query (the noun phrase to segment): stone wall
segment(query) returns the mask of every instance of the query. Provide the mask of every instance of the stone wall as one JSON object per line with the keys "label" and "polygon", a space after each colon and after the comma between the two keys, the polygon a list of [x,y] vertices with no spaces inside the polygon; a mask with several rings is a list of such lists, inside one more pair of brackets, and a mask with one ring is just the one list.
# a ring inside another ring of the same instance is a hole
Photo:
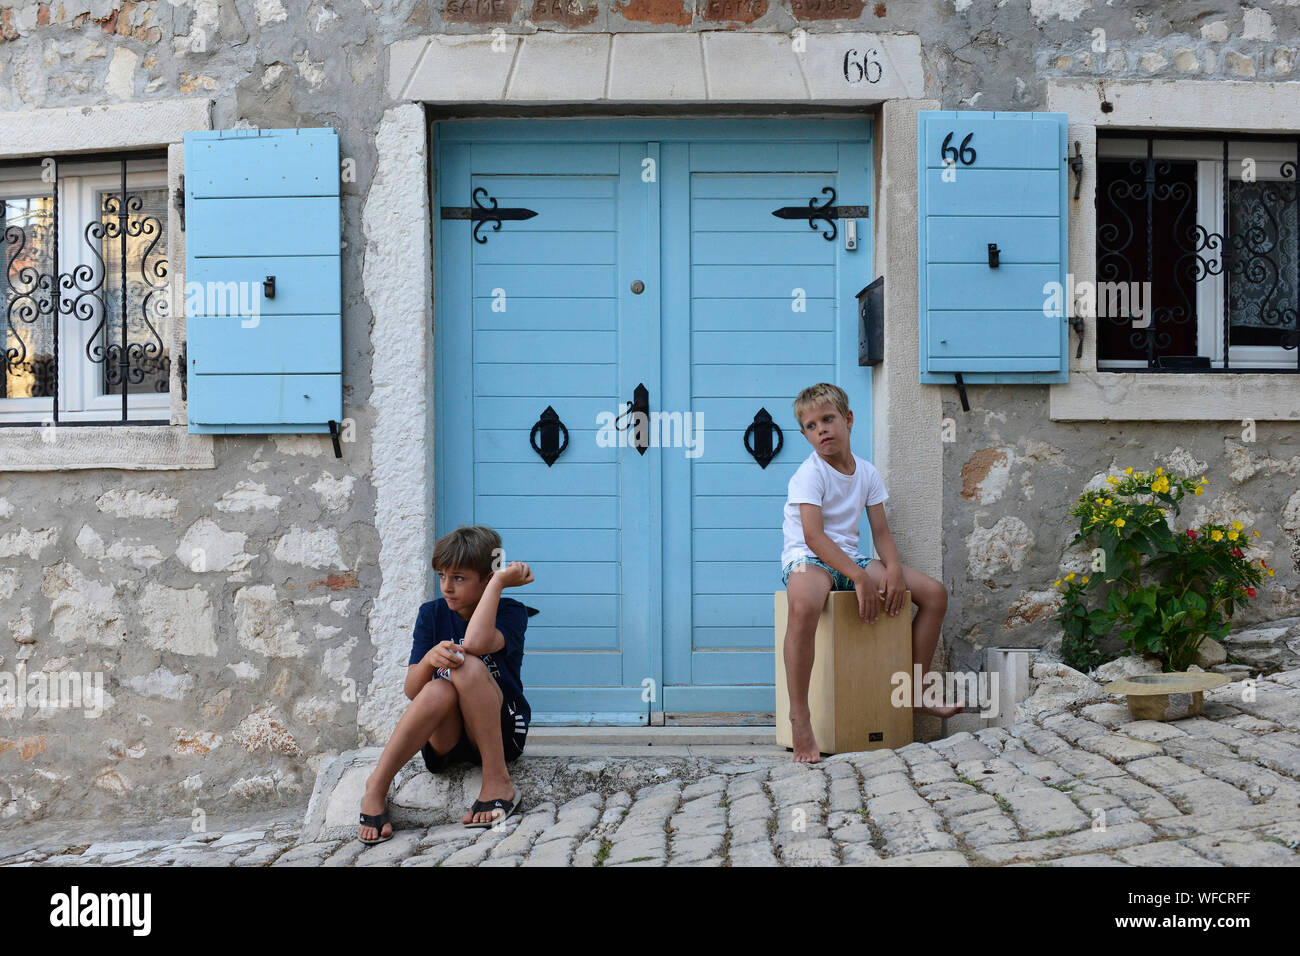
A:
{"label": "stone wall", "polygon": [[[927,0],[869,3],[862,0],[629,0],[468,0],[332,3],[315,0],[57,0],[0,4],[0,112],[190,96],[212,100],[213,128],[327,126],[339,129],[342,155],[355,163],[355,181],[344,181],[344,405],[357,430],[340,461],[321,437],[216,437],[214,469],[165,472],[102,470],[0,475],[0,633],[0,669],[103,671],[112,706],[94,722],[73,711],[0,722],[0,825],[37,817],[305,802],[322,759],[360,744],[357,710],[376,666],[367,623],[380,586],[372,462],[371,303],[380,300],[362,281],[402,281],[382,268],[364,272],[363,214],[377,164],[390,45],[427,34],[535,31],[852,30],[920,35],[927,96],[950,108],[1042,110],[1048,78],[1188,78],[1272,81],[1295,79],[1300,7],[1294,0],[1250,6],[1183,0],[1134,5],[1085,0]],[[1260,530],[1261,555],[1279,570],[1247,617],[1294,615],[1300,556],[1300,451],[1295,424],[1262,423],[1249,446],[1227,424],[1057,424],[1048,420],[1046,388],[973,388],[970,414],[945,389],[943,413],[958,425],[944,452],[944,576],[952,595],[948,634],[953,664],[966,664],[984,644],[1041,644],[1050,637],[1051,582],[1070,562],[1067,508],[1084,484],[1110,469],[1155,466],[1209,474],[1211,491],[1192,508]],[[199,547],[209,556],[206,570],[194,570],[189,557]]]}

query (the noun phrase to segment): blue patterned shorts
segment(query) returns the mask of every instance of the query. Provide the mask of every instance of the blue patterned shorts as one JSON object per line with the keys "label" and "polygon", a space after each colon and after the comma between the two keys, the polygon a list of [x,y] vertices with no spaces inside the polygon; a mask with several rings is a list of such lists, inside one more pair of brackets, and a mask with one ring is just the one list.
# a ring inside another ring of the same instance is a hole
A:
{"label": "blue patterned shorts", "polygon": [[[832,576],[832,590],[837,591],[855,590],[853,582],[843,575],[816,557],[806,555],[795,558],[784,567],[782,573],[782,583],[788,586],[788,579],[796,567],[803,565],[809,565],[822,568]],[[861,568],[866,568],[873,559],[863,557],[855,561]]]}

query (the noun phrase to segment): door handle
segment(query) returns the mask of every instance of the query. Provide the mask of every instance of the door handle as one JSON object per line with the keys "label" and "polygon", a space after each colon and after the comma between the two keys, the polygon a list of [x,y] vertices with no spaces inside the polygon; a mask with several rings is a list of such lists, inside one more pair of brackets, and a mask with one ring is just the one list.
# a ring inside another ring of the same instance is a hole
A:
{"label": "door handle", "polygon": [[[531,447],[545,462],[549,468],[569,445],[569,432],[552,406],[548,405],[532,428],[529,435]],[[538,442],[540,432],[540,446]]]}
{"label": "door handle", "polygon": [[[770,462],[780,451],[783,445],[783,437],[780,427],[771,417],[770,413],[763,406],[756,414],[742,437],[742,442],[746,450],[759,464],[764,470]],[[776,445],[773,449],[773,435],[776,439]],[[753,445],[749,442],[753,435]]]}
{"label": "door handle", "polygon": [[[649,392],[642,382],[634,390],[634,398],[627,403],[627,408],[615,419],[614,426],[620,430],[634,429],[631,442],[637,449],[639,454],[644,455],[649,445]],[[624,419],[628,419],[626,424],[620,424]]]}

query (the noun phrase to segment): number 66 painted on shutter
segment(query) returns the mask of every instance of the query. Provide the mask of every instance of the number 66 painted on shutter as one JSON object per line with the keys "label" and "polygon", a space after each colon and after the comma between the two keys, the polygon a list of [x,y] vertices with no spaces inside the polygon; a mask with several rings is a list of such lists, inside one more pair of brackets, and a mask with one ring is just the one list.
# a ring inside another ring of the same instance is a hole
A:
{"label": "number 66 painted on shutter", "polygon": [[941,149],[941,159],[945,161],[959,162],[964,165],[972,165],[976,158],[976,151],[969,145],[975,133],[968,133],[962,141],[959,148],[949,145],[955,132],[949,132],[942,142]]}

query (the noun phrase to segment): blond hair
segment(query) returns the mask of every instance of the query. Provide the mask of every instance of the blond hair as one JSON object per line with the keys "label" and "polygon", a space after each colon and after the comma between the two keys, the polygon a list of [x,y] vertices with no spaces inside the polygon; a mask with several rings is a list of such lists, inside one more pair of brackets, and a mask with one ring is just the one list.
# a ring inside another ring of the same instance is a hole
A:
{"label": "blond hair", "polygon": [[499,534],[490,527],[479,525],[461,526],[439,539],[435,545],[431,566],[437,571],[464,569],[475,571],[484,578],[494,570],[494,562],[501,553],[501,539]]}
{"label": "blond hair", "polygon": [[823,382],[804,389],[799,393],[793,403],[793,408],[796,420],[802,430],[802,413],[809,408],[825,403],[831,404],[846,420],[849,412],[848,396],[843,390],[834,384]]}

